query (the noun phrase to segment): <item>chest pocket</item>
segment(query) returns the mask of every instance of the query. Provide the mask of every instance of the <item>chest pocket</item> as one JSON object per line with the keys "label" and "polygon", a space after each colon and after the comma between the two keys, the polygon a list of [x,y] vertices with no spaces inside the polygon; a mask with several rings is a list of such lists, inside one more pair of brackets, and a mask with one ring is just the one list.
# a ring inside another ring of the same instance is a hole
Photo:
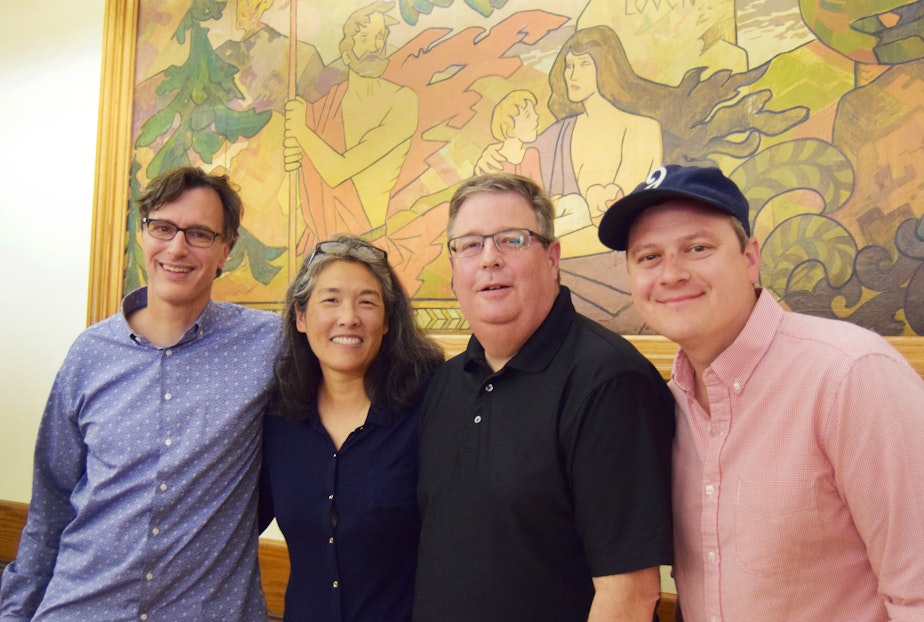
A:
{"label": "chest pocket", "polygon": [[743,570],[759,576],[779,576],[802,570],[806,565],[817,561],[821,553],[821,533],[817,502],[817,495],[813,482],[809,480],[750,480],[741,478],[738,482],[735,497],[735,556]]}

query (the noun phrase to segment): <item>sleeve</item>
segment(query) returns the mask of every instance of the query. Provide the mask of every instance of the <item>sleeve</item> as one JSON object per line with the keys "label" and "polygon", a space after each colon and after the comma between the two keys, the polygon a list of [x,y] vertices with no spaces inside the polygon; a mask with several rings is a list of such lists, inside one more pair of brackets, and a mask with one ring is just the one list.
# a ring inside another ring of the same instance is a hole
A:
{"label": "sleeve", "polygon": [[672,562],[673,542],[671,514],[670,455],[674,429],[673,398],[662,379],[653,370],[651,375],[640,373],[624,373],[604,382],[591,391],[584,403],[568,444],[573,448],[568,459],[575,506],[576,519],[592,574],[596,577],[635,571]]}
{"label": "sleeve", "polygon": [[71,495],[86,472],[86,449],[77,421],[79,404],[67,397],[68,375],[63,367],[56,378],[40,424],[34,457],[32,497],[26,524],[23,531],[16,559],[5,568],[0,586],[0,620],[30,620],[42,600],[55,567],[62,532],[74,518],[75,512],[71,504]]}
{"label": "sleeve", "polygon": [[879,594],[883,599],[891,621],[924,620],[924,498],[921,494],[921,484],[924,480],[924,381],[898,353],[893,356],[875,354],[862,357],[852,366],[838,388],[828,416],[829,457],[834,467],[836,483],[868,552],[870,562],[879,582]]}

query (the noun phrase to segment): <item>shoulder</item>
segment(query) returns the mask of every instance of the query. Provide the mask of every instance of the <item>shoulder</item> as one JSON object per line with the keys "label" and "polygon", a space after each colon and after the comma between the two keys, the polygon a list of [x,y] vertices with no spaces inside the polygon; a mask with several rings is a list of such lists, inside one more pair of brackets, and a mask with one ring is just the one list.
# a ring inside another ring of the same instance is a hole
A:
{"label": "shoulder", "polygon": [[130,328],[120,312],[100,321],[82,330],[71,344],[67,357],[91,351],[116,347],[121,345],[128,346],[132,345]]}
{"label": "shoulder", "polygon": [[391,102],[403,105],[417,106],[419,96],[412,88],[387,80],[383,79],[379,81],[378,96],[388,98]]}
{"label": "shoulder", "polygon": [[282,317],[273,312],[249,308],[234,303],[220,302],[216,304],[217,309],[212,323],[213,328],[207,330],[213,337],[218,339],[222,346],[243,354],[247,353],[261,359],[267,356],[275,356],[279,348],[282,337]]}
{"label": "shoulder", "polygon": [[396,89],[395,94],[402,102],[417,104],[419,97],[417,93],[411,87],[400,85]]}
{"label": "shoulder", "polygon": [[591,367],[602,365],[619,372],[640,372],[649,373],[653,368],[648,360],[625,338],[580,314],[576,314],[572,332],[568,339],[572,343],[574,360],[583,367]]}
{"label": "shoulder", "polygon": [[452,357],[439,365],[428,380],[427,384],[428,388],[438,384],[444,384],[457,375],[463,373],[466,359],[466,354],[463,352]]}
{"label": "shoulder", "polygon": [[655,119],[639,115],[629,114],[627,113],[630,119],[626,126],[629,134],[638,137],[655,135],[660,136],[661,132],[661,123]]}
{"label": "shoulder", "polygon": [[256,331],[273,333],[280,331],[282,327],[282,319],[280,315],[271,311],[256,309],[233,303],[225,302],[216,302],[218,320],[221,327],[226,330],[238,330],[242,332],[251,332]]}
{"label": "shoulder", "polygon": [[834,360],[841,361],[853,361],[871,355],[880,355],[904,360],[901,354],[896,350],[880,335],[850,322],[828,318],[823,318],[795,312],[785,312],[778,333],[779,337],[801,341],[809,344],[820,354],[826,354]]}

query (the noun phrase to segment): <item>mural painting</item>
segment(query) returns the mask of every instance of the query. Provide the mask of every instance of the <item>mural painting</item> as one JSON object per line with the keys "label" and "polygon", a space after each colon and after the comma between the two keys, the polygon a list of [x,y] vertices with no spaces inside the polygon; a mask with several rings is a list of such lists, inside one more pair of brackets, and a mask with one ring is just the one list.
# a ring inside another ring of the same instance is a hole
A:
{"label": "mural painting", "polygon": [[[597,242],[596,226],[607,207],[664,163],[693,163],[718,165],[741,186],[750,202],[752,227],[762,249],[761,283],[793,310],[850,320],[885,335],[924,335],[924,0],[858,0],[847,2],[804,0],[427,0],[311,2],[304,0],[140,0],[132,138],[132,193],[165,168],[188,163],[230,173],[245,201],[244,233],[214,291],[217,298],[278,309],[291,274],[316,242],[341,231],[359,234],[386,250],[416,304],[418,321],[433,331],[462,332],[467,327],[454,302],[445,243],[447,201],[458,183],[480,172],[508,170],[537,179],[556,199],[556,232],[563,246],[562,282],[572,288],[579,311],[624,334],[648,332],[631,305],[623,257]],[[125,291],[144,282],[136,214],[129,210]]]}

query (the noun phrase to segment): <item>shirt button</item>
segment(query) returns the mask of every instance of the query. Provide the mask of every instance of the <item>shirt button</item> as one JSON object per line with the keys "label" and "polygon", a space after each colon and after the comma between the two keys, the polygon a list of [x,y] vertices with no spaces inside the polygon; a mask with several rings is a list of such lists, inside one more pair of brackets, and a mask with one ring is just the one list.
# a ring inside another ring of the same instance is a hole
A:
{"label": "shirt button", "polygon": [[715,487],[712,485],[708,485],[705,487],[705,491],[708,496],[712,496],[715,492]]}
{"label": "shirt button", "polygon": [[162,483],[159,488],[160,488],[161,491],[165,491],[167,490],[167,486],[166,483]]}
{"label": "shirt button", "polygon": [[165,445],[168,446],[168,447],[172,445],[172,440],[168,438],[168,439],[165,440]]}
{"label": "shirt button", "polygon": [[332,587],[335,589],[339,587],[339,582],[335,580],[334,582],[333,580]]}
{"label": "shirt button", "polygon": [[334,499],[334,495],[332,494],[331,493],[328,497],[329,500],[333,500]]}
{"label": "shirt button", "polygon": [[329,539],[329,544],[333,544],[334,543],[334,539],[335,538],[331,537]]}
{"label": "shirt button", "polygon": [[148,618],[147,614],[143,613],[140,615],[140,619],[143,621],[147,620]]}
{"label": "shirt button", "polygon": [[165,352],[166,356],[168,356],[168,357],[172,355],[172,351],[171,349],[167,349]]}
{"label": "shirt button", "polygon": [[708,423],[706,427],[707,434],[711,435],[713,431],[713,427],[711,423]]}
{"label": "shirt button", "polygon": [[716,559],[716,555],[715,551],[711,550],[707,552],[707,558],[709,561],[713,561]]}
{"label": "shirt button", "polygon": [[154,535],[158,535],[160,531],[159,529],[155,527],[155,528],[152,529],[152,534]]}
{"label": "shirt button", "polygon": [[149,572],[150,573],[147,573],[146,578],[149,582],[150,581],[154,578],[153,574]]}
{"label": "shirt button", "polygon": [[164,397],[166,401],[167,400],[171,400],[172,398],[172,394],[170,393],[166,393]]}
{"label": "shirt button", "polygon": [[488,392],[492,392],[494,387],[493,388],[493,384],[489,384],[485,386],[485,391]]}
{"label": "shirt button", "polygon": [[733,388],[736,390],[734,391],[739,391],[741,390],[741,386],[740,382],[736,379],[735,380],[733,383]]}
{"label": "shirt button", "polygon": [[474,421],[475,424],[479,424],[482,420],[482,418],[480,415],[476,415],[478,416],[475,416]]}

